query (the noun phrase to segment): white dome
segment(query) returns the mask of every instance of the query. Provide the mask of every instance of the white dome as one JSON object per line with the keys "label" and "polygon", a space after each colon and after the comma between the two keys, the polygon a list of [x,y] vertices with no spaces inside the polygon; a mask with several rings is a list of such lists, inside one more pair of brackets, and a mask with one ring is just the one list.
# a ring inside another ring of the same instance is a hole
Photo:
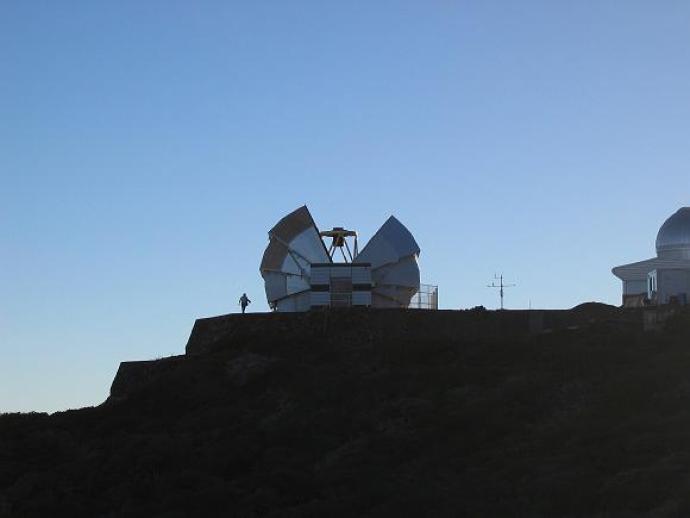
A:
{"label": "white dome", "polygon": [[686,259],[690,260],[690,207],[683,207],[666,220],[659,230],[656,241],[657,254],[660,258],[677,259]]}

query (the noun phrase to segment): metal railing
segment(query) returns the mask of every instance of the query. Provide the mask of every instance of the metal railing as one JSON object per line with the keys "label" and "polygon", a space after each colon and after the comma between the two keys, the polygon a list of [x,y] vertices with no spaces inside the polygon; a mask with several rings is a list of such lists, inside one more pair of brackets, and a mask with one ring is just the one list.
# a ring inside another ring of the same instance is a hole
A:
{"label": "metal railing", "polygon": [[408,307],[411,309],[421,309],[438,310],[438,285],[420,284],[419,290],[412,298]]}

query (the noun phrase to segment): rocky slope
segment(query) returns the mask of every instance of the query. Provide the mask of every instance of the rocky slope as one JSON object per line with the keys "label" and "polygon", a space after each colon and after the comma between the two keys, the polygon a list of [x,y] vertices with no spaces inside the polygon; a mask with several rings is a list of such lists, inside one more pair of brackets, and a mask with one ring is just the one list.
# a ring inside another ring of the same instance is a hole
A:
{"label": "rocky slope", "polygon": [[0,416],[0,516],[682,516],[690,514],[690,314],[680,314],[668,321],[663,331],[643,332],[640,314],[595,305],[561,313],[470,311],[466,312],[354,311],[292,315],[236,316],[197,322],[185,356],[122,366],[109,401],[98,407],[53,414],[8,414]]}

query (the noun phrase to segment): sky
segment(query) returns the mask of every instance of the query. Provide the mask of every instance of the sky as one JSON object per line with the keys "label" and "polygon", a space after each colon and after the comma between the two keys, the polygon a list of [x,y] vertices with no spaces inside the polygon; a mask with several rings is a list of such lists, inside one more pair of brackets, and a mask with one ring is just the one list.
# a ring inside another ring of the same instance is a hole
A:
{"label": "sky", "polygon": [[690,204],[690,4],[686,1],[386,1],[365,2],[303,1],[85,1],[61,2],[8,0],[0,3],[0,411],[54,411],[102,403],[120,362],[181,354],[195,319],[238,311],[237,299],[245,290],[252,300],[251,311],[268,311],[258,268],[270,228],[285,214],[306,203],[320,227],[344,226],[358,230],[362,245],[392,213],[412,231],[421,248],[422,281],[439,286],[441,308],[498,307],[498,293],[486,287],[496,273],[517,285],[506,292],[507,308],[567,308],[588,300],[620,304],[620,283],[609,270],[616,265],[652,257],[657,229],[676,208]]}

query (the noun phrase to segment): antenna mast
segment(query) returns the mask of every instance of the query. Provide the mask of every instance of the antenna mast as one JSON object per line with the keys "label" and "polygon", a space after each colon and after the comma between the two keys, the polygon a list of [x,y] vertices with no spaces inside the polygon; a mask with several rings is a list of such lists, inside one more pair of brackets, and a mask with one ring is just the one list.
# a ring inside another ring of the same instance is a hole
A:
{"label": "antenna mast", "polygon": [[[486,287],[493,288],[499,288],[500,300],[500,309],[503,310],[504,308],[504,289],[507,288],[516,286],[516,284],[504,284],[503,278],[503,274],[499,275],[501,276],[494,275],[494,281]],[[496,284],[495,280],[499,280],[499,284]]]}

